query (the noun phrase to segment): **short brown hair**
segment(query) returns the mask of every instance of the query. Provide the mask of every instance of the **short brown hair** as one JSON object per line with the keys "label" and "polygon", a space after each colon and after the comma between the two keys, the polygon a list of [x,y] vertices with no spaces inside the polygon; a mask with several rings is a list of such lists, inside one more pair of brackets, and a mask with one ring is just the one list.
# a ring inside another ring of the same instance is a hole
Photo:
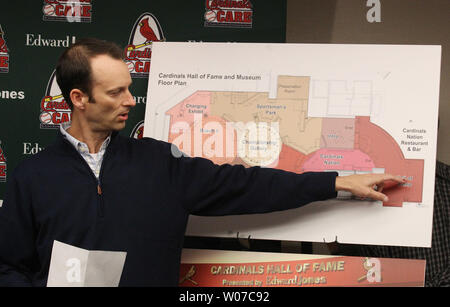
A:
{"label": "short brown hair", "polygon": [[108,55],[115,59],[123,59],[123,50],[115,43],[93,38],[84,38],[79,40],[73,45],[64,51],[57,62],[56,71],[56,80],[69,107],[73,111],[73,104],[70,98],[70,93],[72,89],[79,89],[85,93],[91,98],[92,92],[92,73],[90,61],[93,57],[100,55]]}

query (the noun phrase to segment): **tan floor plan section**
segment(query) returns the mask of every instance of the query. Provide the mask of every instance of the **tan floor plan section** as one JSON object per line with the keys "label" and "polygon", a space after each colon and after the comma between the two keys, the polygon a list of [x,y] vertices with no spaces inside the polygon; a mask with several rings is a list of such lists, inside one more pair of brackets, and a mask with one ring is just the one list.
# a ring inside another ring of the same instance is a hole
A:
{"label": "tan floor plan section", "polygon": [[280,130],[279,132],[283,143],[303,153],[308,154],[319,149],[320,143],[322,118],[308,118],[307,114],[310,77],[303,77],[281,76],[278,78],[277,99],[269,99],[268,93],[236,92],[213,92],[211,99],[211,115],[219,116],[230,122],[278,122]]}

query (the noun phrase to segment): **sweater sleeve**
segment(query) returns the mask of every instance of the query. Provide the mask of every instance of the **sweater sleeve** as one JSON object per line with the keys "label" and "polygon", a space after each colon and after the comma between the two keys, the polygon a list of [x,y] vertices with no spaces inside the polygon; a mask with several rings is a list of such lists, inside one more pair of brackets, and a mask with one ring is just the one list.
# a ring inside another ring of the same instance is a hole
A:
{"label": "sweater sleeve", "polygon": [[38,260],[35,250],[34,237],[35,239],[33,220],[33,214],[31,208],[31,198],[30,194],[26,192],[27,186],[27,182],[20,182],[15,176],[16,172],[8,183],[8,187],[2,207],[0,207],[0,286],[32,286],[31,273]]}
{"label": "sweater sleeve", "polygon": [[241,165],[216,165],[208,159],[183,157],[176,158],[171,156],[169,167],[182,203],[188,212],[197,215],[214,216],[244,214],[263,213],[296,208],[315,201],[324,200],[336,197],[335,184],[337,172],[310,172],[299,174],[276,169],[256,167],[246,168]]}

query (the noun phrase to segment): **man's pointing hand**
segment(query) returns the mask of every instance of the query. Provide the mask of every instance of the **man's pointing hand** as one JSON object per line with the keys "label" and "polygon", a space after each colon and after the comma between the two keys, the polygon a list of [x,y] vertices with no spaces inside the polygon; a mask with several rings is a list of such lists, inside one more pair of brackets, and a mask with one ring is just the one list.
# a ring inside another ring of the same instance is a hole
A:
{"label": "man's pointing hand", "polygon": [[350,192],[354,195],[363,198],[370,198],[375,200],[379,200],[384,202],[388,201],[388,198],[385,194],[381,193],[383,189],[392,187],[399,184],[405,183],[407,179],[405,179],[400,176],[396,176],[388,174],[357,174],[359,175],[341,176],[336,177],[336,191],[346,191]]}

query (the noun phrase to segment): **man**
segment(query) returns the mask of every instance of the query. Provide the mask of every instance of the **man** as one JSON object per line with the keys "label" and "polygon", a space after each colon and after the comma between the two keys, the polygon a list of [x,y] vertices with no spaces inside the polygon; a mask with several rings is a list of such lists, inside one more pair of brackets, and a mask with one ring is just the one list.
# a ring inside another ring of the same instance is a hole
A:
{"label": "man", "polygon": [[118,135],[117,131],[124,128],[130,110],[135,104],[129,89],[132,81],[127,67],[122,60],[122,51],[114,44],[94,39],[84,39],[67,49],[59,60],[56,69],[57,81],[66,100],[73,112],[71,126],[62,127],[55,143],[16,168],[9,182],[4,204],[0,211],[0,284],[46,286],[53,240],[90,250],[125,251],[127,255],[120,282],[120,286],[177,286],[180,257],[188,215],[219,215],[261,213],[298,207],[311,202],[336,197],[337,190],[345,190],[362,197],[385,200],[387,196],[373,189],[374,184],[381,188],[386,181],[404,182],[401,178],[389,175],[368,175],[339,177],[333,172],[296,174],[273,169],[224,165],[218,166],[205,159],[174,155],[170,144],[152,139],[137,140]]}

